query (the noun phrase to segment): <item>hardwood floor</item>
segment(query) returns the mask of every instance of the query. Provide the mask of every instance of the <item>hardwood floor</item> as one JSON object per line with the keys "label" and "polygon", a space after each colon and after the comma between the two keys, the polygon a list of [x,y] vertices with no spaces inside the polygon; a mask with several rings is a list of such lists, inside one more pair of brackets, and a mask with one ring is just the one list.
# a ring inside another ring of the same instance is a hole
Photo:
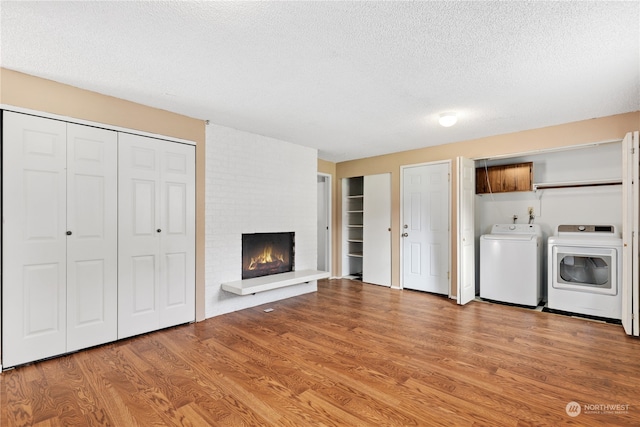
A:
{"label": "hardwood floor", "polygon": [[[620,326],[501,305],[473,302],[463,308],[446,298],[413,291],[400,291],[348,280],[320,280],[318,292],[134,338],[7,371],[0,375],[0,426],[319,426],[449,426],[638,425],[640,418],[640,339],[627,337]],[[582,413],[574,417],[567,416],[566,407],[572,401],[579,402]]]}

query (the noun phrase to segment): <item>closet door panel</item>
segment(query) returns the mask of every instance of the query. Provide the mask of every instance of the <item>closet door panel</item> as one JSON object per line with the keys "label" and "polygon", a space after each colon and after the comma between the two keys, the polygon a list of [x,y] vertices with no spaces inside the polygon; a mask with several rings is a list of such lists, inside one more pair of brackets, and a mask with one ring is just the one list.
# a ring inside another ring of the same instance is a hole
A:
{"label": "closet door panel", "polygon": [[162,147],[161,199],[160,204],[162,212],[161,217],[162,227],[160,252],[162,257],[160,287],[161,328],[195,320],[195,147],[182,144],[163,142]]}
{"label": "closet door panel", "polygon": [[67,238],[67,352],[96,345],[117,339],[117,165],[117,132],[90,127],[68,124],[67,163],[67,227],[70,234]]}
{"label": "closet door panel", "polygon": [[118,152],[119,162],[119,243],[118,256],[119,260],[118,305],[118,337],[122,338],[158,329],[159,321],[159,269],[160,213],[158,209],[159,191],[159,160],[160,152],[153,139],[129,134],[119,134]]}
{"label": "closet door panel", "polygon": [[138,238],[136,242],[146,248],[152,247],[156,237],[156,232],[155,228],[156,222],[156,204],[157,182],[151,179],[137,179],[133,178],[128,182],[131,187],[132,195],[131,206],[132,210],[129,214],[133,227],[132,231],[132,235]]}
{"label": "closet door panel", "polygon": [[187,285],[187,270],[186,253],[170,253],[165,255],[164,261],[165,267],[166,281],[172,286],[167,286],[166,293],[166,307],[169,309],[186,305],[188,296]]}
{"label": "closet door panel", "polygon": [[152,315],[157,312],[156,301],[156,283],[157,257],[154,255],[142,255],[131,257],[132,281],[131,279],[132,293],[131,297],[132,301],[131,312],[134,317]]}
{"label": "closet door panel", "polygon": [[186,183],[168,183],[165,185],[167,210],[166,208],[166,231],[169,236],[180,236],[185,237],[187,233],[187,217],[188,215],[186,203],[187,195]]}
{"label": "closet door panel", "polygon": [[369,283],[391,287],[391,239],[390,235],[391,219],[391,180],[389,172],[383,174],[364,176],[364,187],[363,244],[363,281]]}
{"label": "closet door panel", "polygon": [[66,348],[66,267],[65,263],[66,257],[66,127],[65,123],[6,111],[3,116],[3,285],[2,289],[3,341],[3,367],[8,367],[64,353]]}

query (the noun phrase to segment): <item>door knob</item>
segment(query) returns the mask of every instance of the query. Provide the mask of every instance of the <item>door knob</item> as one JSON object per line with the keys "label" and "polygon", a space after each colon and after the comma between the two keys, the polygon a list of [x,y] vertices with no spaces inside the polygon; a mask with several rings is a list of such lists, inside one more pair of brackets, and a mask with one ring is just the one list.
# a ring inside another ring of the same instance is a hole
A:
{"label": "door knob", "polygon": [[157,228],[157,232],[160,233],[161,231],[160,227],[158,230]]}
{"label": "door knob", "polygon": [[67,231],[66,234],[67,235],[69,236],[72,235],[72,231]]}
{"label": "door knob", "polygon": [[406,232],[402,234],[402,237],[408,237],[408,232],[407,234]]}

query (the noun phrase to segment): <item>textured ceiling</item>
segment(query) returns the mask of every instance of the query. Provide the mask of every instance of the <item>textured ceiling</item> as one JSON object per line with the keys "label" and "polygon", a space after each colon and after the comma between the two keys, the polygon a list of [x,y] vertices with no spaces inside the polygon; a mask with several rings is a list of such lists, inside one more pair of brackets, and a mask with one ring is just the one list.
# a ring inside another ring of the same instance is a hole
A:
{"label": "textured ceiling", "polygon": [[[640,2],[153,2],[14,2],[0,1],[0,66],[243,130],[319,149],[321,159],[341,161],[640,110]],[[450,129],[437,125],[438,113],[451,110],[459,112],[459,123]]]}

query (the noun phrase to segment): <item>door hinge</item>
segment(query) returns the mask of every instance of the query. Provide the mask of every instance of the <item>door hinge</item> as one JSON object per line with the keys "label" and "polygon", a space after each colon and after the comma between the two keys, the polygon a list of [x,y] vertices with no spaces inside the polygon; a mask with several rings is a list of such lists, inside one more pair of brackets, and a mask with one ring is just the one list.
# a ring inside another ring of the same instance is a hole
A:
{"label": "door hinge", "polygon": [[450,273],[448,270],[447,274],[447,278],[449,281],[450,277]]}

